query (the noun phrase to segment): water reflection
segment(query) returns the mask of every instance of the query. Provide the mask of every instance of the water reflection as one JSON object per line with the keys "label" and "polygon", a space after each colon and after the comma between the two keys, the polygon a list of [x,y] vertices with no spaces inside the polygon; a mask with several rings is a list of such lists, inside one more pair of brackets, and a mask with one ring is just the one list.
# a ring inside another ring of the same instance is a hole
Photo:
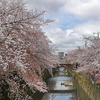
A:
{"label": "water reflection", "polygon": [[46,93],[43,98],[42,100],[78,100],[76,93]]}
{"label": "water reflection", "polygon": [[65,73],[62,72],[58,72],[58,75],[61,76],[65,76]]}
{"label": "water reflection", "polygon": [[[48,81],[48,90],[49,92],[44,95],[42,99],[43,100],[78,100],[77,95],[75,83],[75,79],[72,77],[65,76],[67,75],[67,68],[66,70],[63,66],[62,68],[59,68],[57,72],[58,76],[56,77],[50,78]],[[64,82],[68,82],[73,84],[74,85],[70,85],[66,86],[65,87]]]}
{"label": "water reflection", "polygon": [[68,76],[68,73],[67,69],[66,69],[63,67],[57,69],[58,72],[56,73],[58,77],[59,76]]}
{"label": "water reflection", "polygon": [[[58,91],[63,90],[71,90],[76,89],[75,82],[75,81],[72,77],[68,77],[60,76],[58,77],[54,77],[49,79],[48,81],[49,85],[48,83],[48,89],[51,90],[60,90]],[[67,86],[61,84],[65,82],[72,82],[74,84],[71,86]]]}
{"label": "water reflection", "polygon": [[64,69],[66,68],[63,67],[59,68],[60,73],[62,71],[64,71]]}

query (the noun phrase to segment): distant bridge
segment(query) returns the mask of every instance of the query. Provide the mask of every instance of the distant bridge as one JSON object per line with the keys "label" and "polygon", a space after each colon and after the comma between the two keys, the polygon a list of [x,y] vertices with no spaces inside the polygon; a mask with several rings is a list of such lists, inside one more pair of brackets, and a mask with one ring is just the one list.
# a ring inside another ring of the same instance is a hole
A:
{"label": "distant bridge", "polygon": [[65,64],[62,63],[58,65],[65,66],[63,65],[68,66],[73,66],[73,64],[66,63],[66,64]]}
{"label": "distant bridge", "polygon": [[63,65],[68,66],[72,66],[74,65],[69,62],[67,62],[61,61],[59,65],[61,66],[65,66]]}

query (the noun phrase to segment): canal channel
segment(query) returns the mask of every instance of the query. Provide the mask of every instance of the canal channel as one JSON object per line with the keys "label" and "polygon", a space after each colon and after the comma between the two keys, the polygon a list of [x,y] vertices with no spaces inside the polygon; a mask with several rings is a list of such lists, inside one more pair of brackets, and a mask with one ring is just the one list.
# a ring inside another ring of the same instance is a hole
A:
{"label": "canal channel", "polygon": [[48,93],[45,93],[41,100],[80,100],[77,93],[76,83],[74,78],[69,76],[68,70],[66,68],[62,67],[58,68],[54,76],[55,77],[53,77],[47,80],[49,81],[47,81],[48,87]]}

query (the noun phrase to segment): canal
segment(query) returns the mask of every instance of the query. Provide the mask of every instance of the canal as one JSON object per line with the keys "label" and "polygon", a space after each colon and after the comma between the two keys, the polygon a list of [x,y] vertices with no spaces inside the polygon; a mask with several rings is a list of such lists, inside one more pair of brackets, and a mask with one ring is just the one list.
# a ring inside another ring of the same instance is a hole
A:
{"label": "canal", "polygon": [[58,68],[54,76],[55,77],[53,77],[47,80],[49,81],[47,81],[48,87],[48,93],[45,93],[41,100],[80,100],[77,94],[77,90],[76,86],[75,82],[76,83],[74,78],[73,77],[69,77],[69,74],[67,69],[63,67],[59,67],[61,68]]}

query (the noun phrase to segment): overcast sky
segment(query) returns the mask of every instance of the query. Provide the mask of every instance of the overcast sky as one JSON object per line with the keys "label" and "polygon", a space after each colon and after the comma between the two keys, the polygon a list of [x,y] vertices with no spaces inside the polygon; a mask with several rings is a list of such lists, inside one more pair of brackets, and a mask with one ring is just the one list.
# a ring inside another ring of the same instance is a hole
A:
{"label": "overcast sky", "polygon": [[44,17],[47,18],[55,20],[55,21],[48,26],[44,27],[43,29],[45,33],[48,37],[58,49],[59,51],[66,52],[74,49],[78,47],[76,46],[83,46],[84,42],[82,38],[83,35],[93,35],[93,32],[100,32],[100,0],[25,0],[23,1],[28,1],[27,8],[28,6],[28,9],[36,8],[40,10],[47,10]]}

